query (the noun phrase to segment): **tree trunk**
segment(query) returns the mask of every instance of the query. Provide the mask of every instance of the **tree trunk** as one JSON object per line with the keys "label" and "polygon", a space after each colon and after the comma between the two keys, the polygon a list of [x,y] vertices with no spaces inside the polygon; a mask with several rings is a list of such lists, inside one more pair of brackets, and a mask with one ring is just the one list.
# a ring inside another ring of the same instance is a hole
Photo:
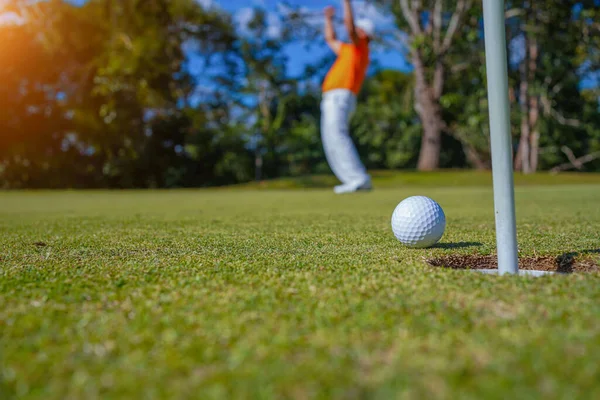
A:
{"label": "tree trunk", "polygon": [[477,170],[489,170],[491,167],[491,160],[482,158],[481,153],[466,139],[460,134],[455,131],[451,130],[442,130],[446,133],[450,135],[460,142],[464,153],[468,162],[471,166]]}
{"label": "tree trunk", "polygon": [[[528,91],[529,87],[528,65],[527,61],[528,57],[528,46],[526,42],[526,52],[525,59],[519,67],[520,75],[519,100],[521,114],[520,137],[519,146],[515,160],[515,170],[525,173],[530,173],[531,169],[530,164],[530,131],[528,107],[529,107],[529,95]],[[527,42],[527,36],[525,36],[525,41]]]}
{"label": "tree trunk", "polygon": [[[423,127],[421,146],[418,163],[418,170],[427,171],[438,169],[439,164],[441,145],[441,135],[445,125],[442,115],[440,100],[443,90],[445,78],[445,64],[449,50],[452,46],[456,33],[461,31],[464,22],[464,18],[471,6],[473,0],[457,0],[452,7],[442,0],[431,1],[425,8],[433,6],[433,11],[428,13],[428,23],[422,20],[424,8],[422,0],[398,0],[402,15],[410,28],[411,39],[426,38],[425,42],[431,41],[434,59],[433,63],[428,59],[426,68],[418,46],[411,48],[411,59],[415,72],[415,107],[421,120]],[[446,32],[442,33],[444,22],[444,17],[449,17]],[[428,82],[426,71],[430,71],[432,76]],[[445,7],[449,12],[444,12]]]}
{"label": "tree trunk", "polygon": [[537,129],[534,129],[531,136],[530,153],[530,171],[535,172],[537,171],[539,155],[539,133]]}
{"label": "tree trunk", "polygon": [[479,154],[475,148],[467,143],[463,143],[462,147],[466,157],[469,163],[477,170],[487,170],[491,168],[489,162],[482,160]]}
{"label": "tree trunk", "polygon": [[539,131],[537,127],[537,123],[539,115],[539,101],[537,96],[533,96],[530,98],[529,117],[529,122],[531,127],[530,146],[530,167],[532,173],[537,171],[539,155]]}
{"label": "tree trunk", "polygon": [[[528,116],[530,131],[530,152],[529,156],[530,164],[530,172],[536,172],[538,163],[539,153],[539,132],[537,126],[539,115],[539,109],[540,105],[537,93],[529,94],[529,108]],[[538,46],[536,38],[532,38],[530,43],[529,52],[529,81],[534,82],[536,78],[537,63],[538,57]]]}
{"label": "tree trunk", "polygon": [[259,149],[257,149],[255,153],[255,180],[257,181],[261,181],[262,179],[262,173],[263,159]]}
{"label": "tree trunk", "polygon": [[419,157],[417,167],[418,171],[431,171],[438,168],[441,148],[441,136],[443,123],[440,105],[436,93],[441,94],[443,83],[443,69],[440,63],[436,69],[434,83],[436,88],[430,87],[425,76],[425,68],[423,64],[419,52],[413,51],[413,64],[415,68],[415,95],[417,103],[417,110],[423,126],[423,131]]}
{"label": "tree trunk", "polygon": [[421,112],[419,113],[423,124],[423,132],[421,145],[417,168],[420,171],[431,171],[438,168],[441,148],[441,128],[439,107],[428,99],[421,102]]}

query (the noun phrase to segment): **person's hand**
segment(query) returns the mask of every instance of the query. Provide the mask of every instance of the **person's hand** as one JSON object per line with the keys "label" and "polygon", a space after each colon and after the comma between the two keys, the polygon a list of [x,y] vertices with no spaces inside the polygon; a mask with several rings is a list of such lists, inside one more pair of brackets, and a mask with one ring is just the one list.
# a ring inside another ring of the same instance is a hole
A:
{"label": "person's hand", "polygon": [[325,16],[327,19],[331,19],[334,17],[335,13],[335,9],[333,6],[329,6],[325,8],[324,12]]}

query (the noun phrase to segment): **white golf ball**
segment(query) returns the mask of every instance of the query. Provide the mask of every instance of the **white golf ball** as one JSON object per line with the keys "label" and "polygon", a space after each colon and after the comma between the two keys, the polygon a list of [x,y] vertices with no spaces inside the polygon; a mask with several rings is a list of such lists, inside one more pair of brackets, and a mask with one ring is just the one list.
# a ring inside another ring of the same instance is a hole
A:
{"label": "white golf ball", "polygon": [[391,222],[393,232],[396,238],[406,246],[414,248],[426,248],[435,244],[440,240],[444,233],[446,224],[445,215],[440,205],[429,197],[423,196],[412,196],[400,202],[396,207],[392,215]]}

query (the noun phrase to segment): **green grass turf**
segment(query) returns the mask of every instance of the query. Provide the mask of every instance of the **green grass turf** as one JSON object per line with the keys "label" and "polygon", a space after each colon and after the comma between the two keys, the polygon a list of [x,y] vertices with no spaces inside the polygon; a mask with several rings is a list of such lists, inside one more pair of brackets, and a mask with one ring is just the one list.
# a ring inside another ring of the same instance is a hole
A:
{"label": "green grass turf", "polygon": [[[426,172],[404,171],[400,173],[393,171],[370,171],[374,179],[374,183],[380,188],[417,187],[469,187],[492,186],[492,175],[490,171],[480,171],[446,170],[447,171]],[[514,181],[517,186],[581,184],[600,184],[600,173],[579,173],[565,172],[557,174],[544,173],[523,175],[517,172],[514,176]],[[333,175],[317,175],[295,178],[285,178],[256,183],[249,183],[236,186],[243,189],[280,189],[317,188],[328,188],[338,183]]]}
{"label": "green grass turf", "polygon": [[[423,262],[428,256],[495,253],[492,193],[490,187],[427,187],[405,186],[346,196],[335,196],[330,190],[284,191],[233,190],[118,192],[32,192],[0,193],[0,397],[25,399],[202,398],[382,399],[401,398],[492,399],[525,398],[555,399],[600,398],[600,274],[578,274],[537,278],[488,276],[473,272],[432,268]],[[600,185],[523,186],[517,188],[519,244],[522,255],[554,255],[600,249],[598,226],[600,222]],[[392,236],[389,216],[400,199],[413,194],[429,195],[441,203],[449,221],[442,243],[463,245],[422,250],[406,250]],[[589,256],[600,262],[600,254],[591,252]]]}

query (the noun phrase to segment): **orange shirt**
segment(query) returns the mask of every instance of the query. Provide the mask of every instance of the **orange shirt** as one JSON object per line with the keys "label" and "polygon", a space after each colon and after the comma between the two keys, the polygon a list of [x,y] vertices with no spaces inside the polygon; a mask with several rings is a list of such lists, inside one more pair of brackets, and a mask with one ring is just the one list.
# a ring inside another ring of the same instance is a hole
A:
{"label": "orange shirt", "polygon": [[323,93],[335,89],[350,89],[354,94],[358,94],[364,81],[369,62],[369,48],[367,40],[361,40],[358,45],[342,43],[338,56],[335,62],[328,73],[323,83],[322,87]]}

